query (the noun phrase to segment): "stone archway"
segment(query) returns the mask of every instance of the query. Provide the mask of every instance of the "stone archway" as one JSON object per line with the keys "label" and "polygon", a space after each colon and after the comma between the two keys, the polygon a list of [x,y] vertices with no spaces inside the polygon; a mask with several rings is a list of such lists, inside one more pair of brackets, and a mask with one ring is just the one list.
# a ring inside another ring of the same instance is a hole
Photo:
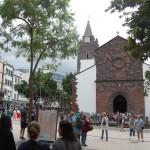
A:
{"label": "stone archway", "polygon": [[[120,96],[118,95],[123,96],[121,97],[125,99],[124,103],[126,100],[126,112],[130,112],[132,107],[131,104],[131,100],[128,94],[122,91],[118,91],[116,92],[111,94],[111,95],[108,100],[108,106],[107,104],[108,108],[108,113],[110,114],[114,113],[114,104],[113,104],[116,97],[117,99],[119,98],[120,97],[117,98],[117,96]],[[116,104],[117,102],[117,101],[116,99]]]}
{"label": "stone archway", "polygon": [[120,95],[116,96],[113,102],[113,113],[120,112],[122,113],[127,112],[127,102],[124,96]]}

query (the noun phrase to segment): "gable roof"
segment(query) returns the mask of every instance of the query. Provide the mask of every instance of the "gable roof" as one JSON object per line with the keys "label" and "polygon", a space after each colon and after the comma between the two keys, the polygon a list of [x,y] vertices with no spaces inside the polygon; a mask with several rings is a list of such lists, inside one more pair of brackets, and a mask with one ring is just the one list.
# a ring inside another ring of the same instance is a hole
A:
{"label": "gable roof", "polygon": [[124,38],[118,35],[117,36],[113,38],[101,46],[96,49],[95,52],[109,43],[114,40],[118,38],[119,40],[119,38],[125,40],[127,43],[127,39]]}
{"label": "gable roof", "polygon": [[74,76],[75,76],[84,72],[97,65],[95,64],[85,69],[80,72],[76,73]]}

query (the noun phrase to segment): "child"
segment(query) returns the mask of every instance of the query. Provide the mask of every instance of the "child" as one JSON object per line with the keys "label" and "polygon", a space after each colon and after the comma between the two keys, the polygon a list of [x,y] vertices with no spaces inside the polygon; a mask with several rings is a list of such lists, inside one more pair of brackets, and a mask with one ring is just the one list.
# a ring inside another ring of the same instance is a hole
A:
{"label": "child", "polygon": [[128,139],[131,139],[132,134],[135,139],[135,124],[134,126],[135,118],[133,116],[129,121],[130,134],[130,138]]}

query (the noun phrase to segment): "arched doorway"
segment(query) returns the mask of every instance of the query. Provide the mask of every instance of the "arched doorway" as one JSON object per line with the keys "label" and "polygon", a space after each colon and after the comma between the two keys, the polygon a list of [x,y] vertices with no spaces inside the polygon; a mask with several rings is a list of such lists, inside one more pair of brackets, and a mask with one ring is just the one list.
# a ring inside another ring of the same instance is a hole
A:
{"label": "arched doorway", "polygon": [[127,102],[124,96],[120,95],[116,96],[113,102],[113,112],[116,113],[118,111],[122,113],[125,112],[127,112]]}

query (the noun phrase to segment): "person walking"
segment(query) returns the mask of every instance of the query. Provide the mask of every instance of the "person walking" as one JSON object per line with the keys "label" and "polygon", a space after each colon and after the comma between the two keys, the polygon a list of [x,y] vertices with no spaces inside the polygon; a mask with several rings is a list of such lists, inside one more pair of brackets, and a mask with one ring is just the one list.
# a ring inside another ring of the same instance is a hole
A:
{"label": "person walking", "polygon": [[49,144],[39,141],[38,142],[38,137],[40,133],[40,127],[39,123],[35,122],[37,121],[31,121],[33,122],[29,122],[31,123],[29,124],[27,132],[28,132],[29,140],[21,144],[18,148],[18,150],[52,150],[49,148]]}
{"label": "person walking", "polygon": [[82,117],[84,121],[84,125],[82,129],[82,137],[81,138],[82,146],[88,146],[86,143],[87,134],[88,130],[88,126],[90,125],[90,122],[84,114],[83,117]]}
{"label": "person walking", "polygon": [[13,114],[13,121],[16,121],[17,119],[17,112],[15,108],[14,107]]}
{"label": "person walking", "polygon": [[119,121],[120,127],[120,132],[125,132],[124,128],[125,120],[125,114],[122,114],[121,112]]}
{"label": "person walking", "polygon": [[75,115],[74,112],[70,112],[70,118],[71,116],[70,121],[73,128],[74,133],[77,137],[80,142],[80,137],[82,134],[82,128],[84,124],[84,122],[80,116],[80,113],[78,112],[77,111]]}
{"label": "person walking", "polygon": [[27,117],[27,112],[28,108],[23,108],[25,109],[21,111],[21,117],[20,122],[21,120],[20,124],[21,123],[20,138],[20,139],[25,140],[25,139],[24,135],[26,127],[28,126]]}
{"label": "person walking", "polygon": [[135,125],[134,124],[135,120],[134,115],[129,121],[129,126],[130,132],[129,137],[130,135],[129,139],[131,139],[132,135],[134,139],[135,137]]}
{"label": "person walking", "polygon": [[0,119],[0,149],[3,150],[16,150],[16,148],[14,138],[12,131],[11,133],[12,125],[11,118],[7,116],[2,116]]}
{"label": "person walking", "polygon": [[104,130],[106,134],[106,141],[108,141],[108,126],[109,128],[108,122],[108,118],[105,112],[103,112],[103,117],[101,122],[101,126],[102,130],[101,138],[103,141],[104,135]]}
{"label": "person walking", "polygon": [[73,128],[69,121],[63,120],[64,121],[60,121],[58,131],[60,138],[57,139],[52,146],[52,150],[82,150],[82,147],[80,143],[74,133]]}
{"label": "person walking", "polygon": [[136,120],[135,121],[135,127],[137,131],[138,142],[139,140],[140,142],[140,136],[141,138],[141,142],[144,142],[143,137],[143,130],[144,124],[143,120],[142,120],[140,115],[138,115]]}

